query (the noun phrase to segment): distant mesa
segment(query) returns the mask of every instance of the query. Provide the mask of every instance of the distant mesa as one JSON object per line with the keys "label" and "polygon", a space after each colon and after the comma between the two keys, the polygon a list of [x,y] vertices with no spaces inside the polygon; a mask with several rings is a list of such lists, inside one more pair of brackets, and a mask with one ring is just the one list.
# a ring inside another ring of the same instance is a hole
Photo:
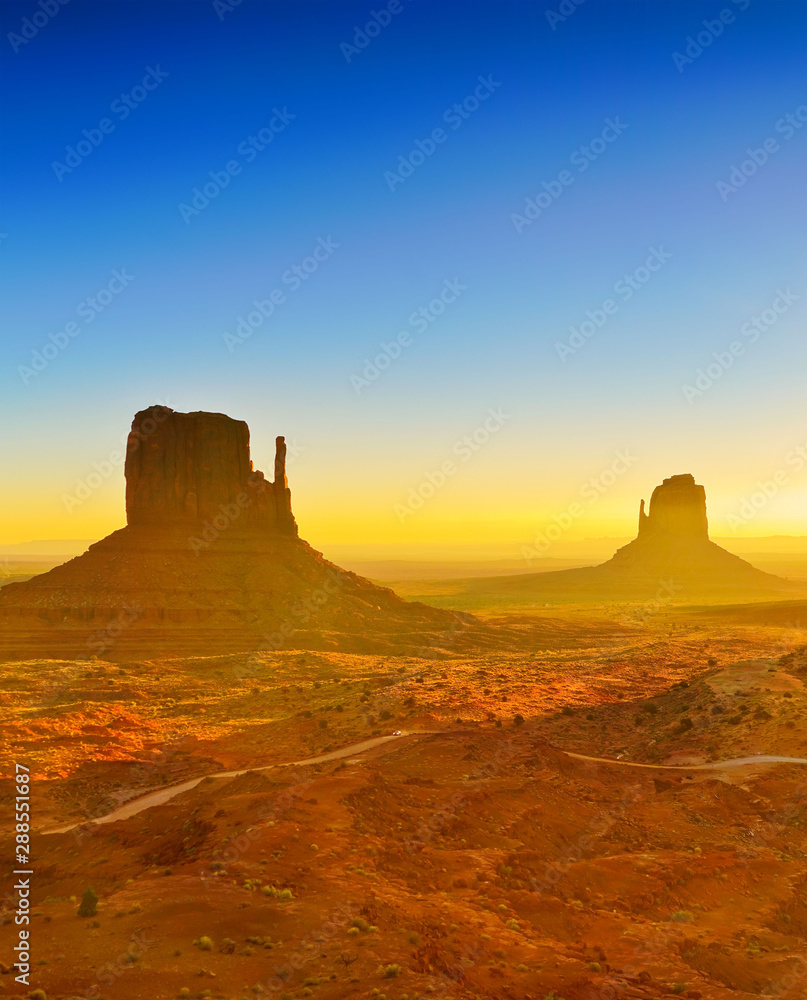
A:
{"label": "distant mesa", "polygon": [[273,482],[252,467],[247,423],[216,412],[178,413],[167,407],[154,406],[136,413],[128,439],[125,467],[127,525],[93,545],[84,554],[32,579],[0,587],[0,655],[10,659],[40,657],[72,659],[93,656],[110,659],[260,652],[284,649],[337,649],[353,652],[406,652],[456,646],[474,617],[402,600],[394,592],[335,566],[298,537],[286,474],[285,438],[277,437]]}
{"label": "distant mesa", "polygon": [[614,558],[597,568],[605,575],[624,580],[653,578],[660,581],[668,580],[683,592],[708,589],[727,590],[746,588],[767,590],[787,588],[787,582],[757,569],[741,558],[730,553],[709,539],[705,489],[689,473],[668,478],[653,490],[647,514],[643,499],[640,505],[637,539],[616,551]]}
{"label": "distant mesa", "polygon": [[637,538],[617,551],[610,560],[597,566],[476,581],[467,583],[466,592],[479,594],[479,606],[486,604],[485,592],[493,591],[512,604],[599,602],[643,602],[655,608],[670,604],[730,602],[779,598],[803,593],[803,589],[782,578],[766,573],[709,540],[705,490],[689,473],[666,478],[653,492],[647,511],[643,499],[640,504]]}

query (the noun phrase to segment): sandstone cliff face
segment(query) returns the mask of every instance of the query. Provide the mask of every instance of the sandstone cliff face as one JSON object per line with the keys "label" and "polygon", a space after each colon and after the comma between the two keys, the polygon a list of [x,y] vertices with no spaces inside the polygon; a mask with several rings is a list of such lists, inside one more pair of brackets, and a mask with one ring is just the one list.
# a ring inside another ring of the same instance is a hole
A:
{"label": "sandstone cliff face", "polygon": [[639,537],[657,536],[670,536],[694,539],[708,539],[708,524],[706,510],[706,499],[704,487],[696,484],[693,476],[688,474],[669,477],[655,488],[652,495],[648,515],[644,511],[644,500],[641,504],[639,520]]}
{"label": "sandstone cliff face", "polygon": [[168,526],[185,524],[190,528],[225,521],[241,530],[253,530],[296,536],[297,530],[291,509],[291,498],[285,475],[285,443],[282,437],[277,438],[274,482],[267,481],[262,472],[254,470],[249,453],[249,430],[246,422],[233,419],[223,414],[202,412],[178,413],[166,407],[153,406],[136,414],[129,434],[125,467],[127,520],[130,525]]}
{"label": "sandstone cliff face", "polygon": [[474,620],[467,616],[404,601],[389,590],[335,566],[298,537],[285,470],[286,447],[283,437],[277,437],[273,483],[251,467],[248,424],[218,413],[178,413],[166,407],[151,407],[134,416],[125,465],[127,525],[91,546],[86,553],[33,579],[0,588],[0,658],[104,656],[117,659],[150,656],[256,653],[289,648],[411,653],[428,644],[439,650]]}

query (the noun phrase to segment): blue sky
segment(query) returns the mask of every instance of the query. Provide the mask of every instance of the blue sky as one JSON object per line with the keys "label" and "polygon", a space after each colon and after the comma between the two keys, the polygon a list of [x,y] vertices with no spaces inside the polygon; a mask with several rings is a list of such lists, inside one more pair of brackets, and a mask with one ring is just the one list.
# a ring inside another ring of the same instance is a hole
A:
{"label": "blue sky", "polygon": [[[615,2],[588,0],[553,28],[547,15],[560,3],[401,1],[399,10],[348,62],[344,47],[389,4],[244,1],[230,8],[203,0],[69,0],[23,45],[11,38],[40,5],[6,1],[2,13],[4,87],[0,264],[2,281],[0,541],[100,535],[122,523],[122,471],[119,467],[71,514],[63,500],[120,441],[134,411],[159,400],[179,409],[218,409],[251,423],[255,463],[268,469],[276,433],[299,442],[300,456],[289,470],[298,517],[311,541],[527,539],[580,493],[581,484],[609,466],[617,449],[632,448],[638,460],[573,530],[582,534],[623,533],[634,523],[636,504],[665,476],[690,470],[707,487],[713,523],[723,525],[738,502],[804,442],[805,165],[807,98],[804,75],[807,8],[803,2]],[[402,523],[394,509],[492,408],[503,407],[512,418],[428,504]],[[783,289],[789,307],[705,392],[688,401],[683,391]],[[807,479],[793,468],[789,481],[747,528],[750,533],[801,532]],[[243,344],[227,345],[223,335],[275,288],[286,297]],[[619,307],[581,348],[561,361],[556,345],[611,297]],[[779,146],[743,185],[726,197],[716,186],[769,138]],[[412,340],[372,383],[358,389],[351,379],[403,330]],[[615,297],[614,284],[643,266],[654,247],[671,256],[627,302]],[[512,218],[567,169],[574,180],[519,233]],[[234,160],[240,169],[198,215],[184,218],[180,208]],[[391,192],[388,177],[436,127],[446,136]],[[408,320],[437,297],[449,279],[464,289],[421,333]],[[281,276],[312,254],[320,239],[337,245],[296,288]],[[81,330],[33,376],[32,358],[73,320]],[[133,277],[100,311],[80,304],[107,287],[116,268]],[[66,155],[105,119],[108,132],[68,174]],[[491,92],[453,128],[443,116],[477,90],[482,77]],[[627,126],[580,170],[581,146],[595,149],[608,119]],[[686,66],[673,59],[699,31],[712,39]],[[241,145],[274,123],[277,131],[261,151]]]}

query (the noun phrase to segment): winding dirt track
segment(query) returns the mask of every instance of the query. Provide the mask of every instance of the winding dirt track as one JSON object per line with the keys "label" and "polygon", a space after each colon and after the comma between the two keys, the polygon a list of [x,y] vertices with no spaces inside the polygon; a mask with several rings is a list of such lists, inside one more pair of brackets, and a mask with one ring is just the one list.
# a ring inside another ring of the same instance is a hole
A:
{"label": "winding dirt track", "polygon": [[182,783],[154,790],[132,799],[123,805],[100,817],[40,832],[45,835],[69,832],[85,825],[99,825],[126,819],[145,810],[164,803],[182,792],[192,789],[207,778],[218,779],[232,778],[254,771],[264,771],[279,767],[313,765],[356,755],[388,742],[398,740],[405,736],[433,735],[443,731],[402,731],[400,736],[386,736],[376,737],[356,743],[342,749],[295,761],[206,775],[186,781]]}
{"label": "winding dirt track", "polygon": [[[407,736],[438,735],[447,731],[414,730],[401,732],[400,736],[381,736],[362,741],[341,749],[316,756],[294,761],[213,774],[191,779],[182,783],[148,792],[131,800],[101,817],[40,832],[43,835],[66,833],[85,825],[100,825],[126,819],[155,806],[161,805],[185,791],[192,789],[208,778],[217,779],[233,778],[254,771],[264,771],[279,767],[311,765],[354,756],[391,741],[397,741]],[[807,759],[772,755],[755,755],[718,762],[689,765],[648,764],[582,755],[566,751],[561,751],[571,758],[588,762],[657,770],[720,770],[751,765],[785,763],[807,765]]]}
{"label": "winding dirt track", "polygon": [[671,770],[721,770],[727,768],[763,763],[784,763],[807,764],[807,758],[799,758],[771,755],[756,755],[716,762],[711,762],[700,764],[680,765],[649,764],[605,758],[592,757],[565,751],[560,751],[572,758],[592,762],[611,764],[622,766],[642,768]]}

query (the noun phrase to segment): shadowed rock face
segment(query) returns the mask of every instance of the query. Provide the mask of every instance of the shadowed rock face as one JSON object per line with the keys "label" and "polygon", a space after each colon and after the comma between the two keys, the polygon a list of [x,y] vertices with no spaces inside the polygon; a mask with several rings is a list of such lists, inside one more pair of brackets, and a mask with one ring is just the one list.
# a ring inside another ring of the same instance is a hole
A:
{"label": "shadowed rock face", "polygon": [[136,414],[129,437],[125,464],[127,525],[93,545],[86,553],[30,580],[0,588],[0,658],[101,656],[106,659],[268,651],[290,648],[348,649],[359,652],[413,651],[432,643],[436,649],[455,641],[455,632],[475,622],[471,617],[404,601],[391,591],[335,566],[298,537],[286,478],[284,437],[277,437],[273,483],[251,465],[248,424],[218,413],[178,413],[166,407],[151,407]]}
{"label": "shadowed rock face", "polygon": [[166,407],[156,406],[136,413],[128,439],[125,468],[127,521],[129,525],[186,525],[190,527],[238,522],[240,528],[262,530],[276,534],[296,535],[297,530],[291,509],[291,498],[285,475],[285,443],[282,437],[276,439],[275,482],[267,481],[262,472],[254,470],[250,458],[248,425],[223,414],[202,412],[178,413]]}
{"label": "shadowed rock face", "polygon": [[639,538],[645,538],[662,536],[708,540],[708,524],[706,510],[706,499],[704,487],[696,484],[693,476],[689,474],[668,477],[653,491],[648,515],[644,510],[644,500],[641,501],[639,520]]}

